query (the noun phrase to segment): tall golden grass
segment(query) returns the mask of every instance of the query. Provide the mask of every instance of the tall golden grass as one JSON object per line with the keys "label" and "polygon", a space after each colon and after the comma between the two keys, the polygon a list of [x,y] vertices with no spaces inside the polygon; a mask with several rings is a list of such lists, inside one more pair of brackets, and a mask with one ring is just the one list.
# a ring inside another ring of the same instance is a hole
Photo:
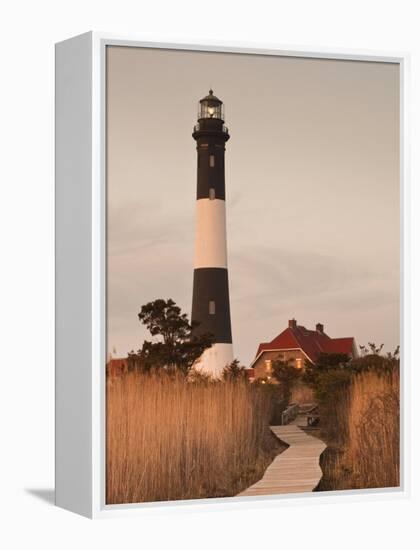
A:
{"label": "tall golden grass", "polygon": [[187,382],[183,376],[171,376],[163,374],[145,374],[132,372],[107,380],[107,409],[106,456],[107,462],[106,499],[109,504],[216,497],[235,495],[261,477],[266,467],[273,457],[272,439],[269,430],[270,403],[263,391],[242,380],[234,380],[222,382]]}
{"label": "tall golden grass", "polygon": [[[326,451],[321,463],[324,473],[324,477],[319,489],[349,489],[394,487],[400,484],[400,437],[399,433],[400,419],[399,372],[397,368],[391,372],[385,373],[369,371],[356,375],[347,389],[342,390],[340,396],[336,396],[330,410],[330,418],[327,422],[328,443],[332,444],[332,449]],[[335,423],[335,432],[331,430],[331,423]]]}

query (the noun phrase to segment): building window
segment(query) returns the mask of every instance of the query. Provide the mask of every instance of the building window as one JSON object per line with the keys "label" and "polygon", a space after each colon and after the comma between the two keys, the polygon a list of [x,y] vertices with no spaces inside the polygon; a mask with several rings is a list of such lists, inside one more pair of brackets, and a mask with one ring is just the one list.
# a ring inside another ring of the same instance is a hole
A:
{"label": "building window", "polygon": [[265,369],[267,373],[271,373],[272,367],[272,362],[269,358],[268,360],[265,360]]}
{"label": "building window", "polygon": [[209,198],[210,200],[214,200],[216,197],[215,190],[214,188],[210,188],[209,191]]}
{"label": "building window", "polygon": [[210,315],[214,315],[216,312],[216,306],[215,301],[210,301],[209,304],[209,313]]}
{"label": "building window", "polygon": [[302,358],[296,358],[296,367],[297,369],[301,369],[302,367]]}
{"label": "building window", "polygon": [[215,157],[212,153],[209,157],[209,163],[210,167],[214,167],[215,165]]}

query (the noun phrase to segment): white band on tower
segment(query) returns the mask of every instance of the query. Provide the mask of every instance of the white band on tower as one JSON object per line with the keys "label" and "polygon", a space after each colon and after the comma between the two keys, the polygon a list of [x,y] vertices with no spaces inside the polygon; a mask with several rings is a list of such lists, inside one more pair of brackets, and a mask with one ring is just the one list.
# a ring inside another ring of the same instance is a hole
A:
{"label": "white band on tower", "polygon": [[195,255],[194,268],[214,267],[227,268],[226,222],[225,201],[218,199],[201,199],[196,201],[196,226]]}

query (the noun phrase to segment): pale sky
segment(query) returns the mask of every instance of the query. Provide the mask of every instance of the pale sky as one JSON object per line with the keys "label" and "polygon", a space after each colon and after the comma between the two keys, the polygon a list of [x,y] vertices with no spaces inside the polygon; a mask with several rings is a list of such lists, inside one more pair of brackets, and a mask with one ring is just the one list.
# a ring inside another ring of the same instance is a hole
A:
{"label": "pale sky", "polygon": [[197,101],[208,93],[210,86],[225,105],[225,118],[232,138],[226,144],[226,201],[229,274],[234,355],[246,366],[250,363],[260,342],[271,340],[286,327],[290,317],[311,329],[321,321],[330,337],[354,336],[358,344],[383,343],[389,352],[399,344],[399,67],[393,64],[113,47],[108,48],[108,217],[108,267],[107,272],[108,350],[124,357],[129,350],[137,350],[149,336],[136,317],[142,305],[157,298],[173,298],[190,317],[191,309],[194,243],[196,176],[196,144],[191,135],[197,116]]}

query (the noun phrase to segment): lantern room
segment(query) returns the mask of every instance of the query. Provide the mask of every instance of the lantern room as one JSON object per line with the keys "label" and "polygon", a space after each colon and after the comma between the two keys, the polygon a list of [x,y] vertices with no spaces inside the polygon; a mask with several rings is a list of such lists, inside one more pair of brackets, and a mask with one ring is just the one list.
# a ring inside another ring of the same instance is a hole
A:
{"label": "lantern room", "polygon": [[218,119],[224,122],[224,106],[221,100],[216,97],[213,93],[213,90],[209,89],[209,95],[208,95],[199,101],[198,108],[198,119]]}

